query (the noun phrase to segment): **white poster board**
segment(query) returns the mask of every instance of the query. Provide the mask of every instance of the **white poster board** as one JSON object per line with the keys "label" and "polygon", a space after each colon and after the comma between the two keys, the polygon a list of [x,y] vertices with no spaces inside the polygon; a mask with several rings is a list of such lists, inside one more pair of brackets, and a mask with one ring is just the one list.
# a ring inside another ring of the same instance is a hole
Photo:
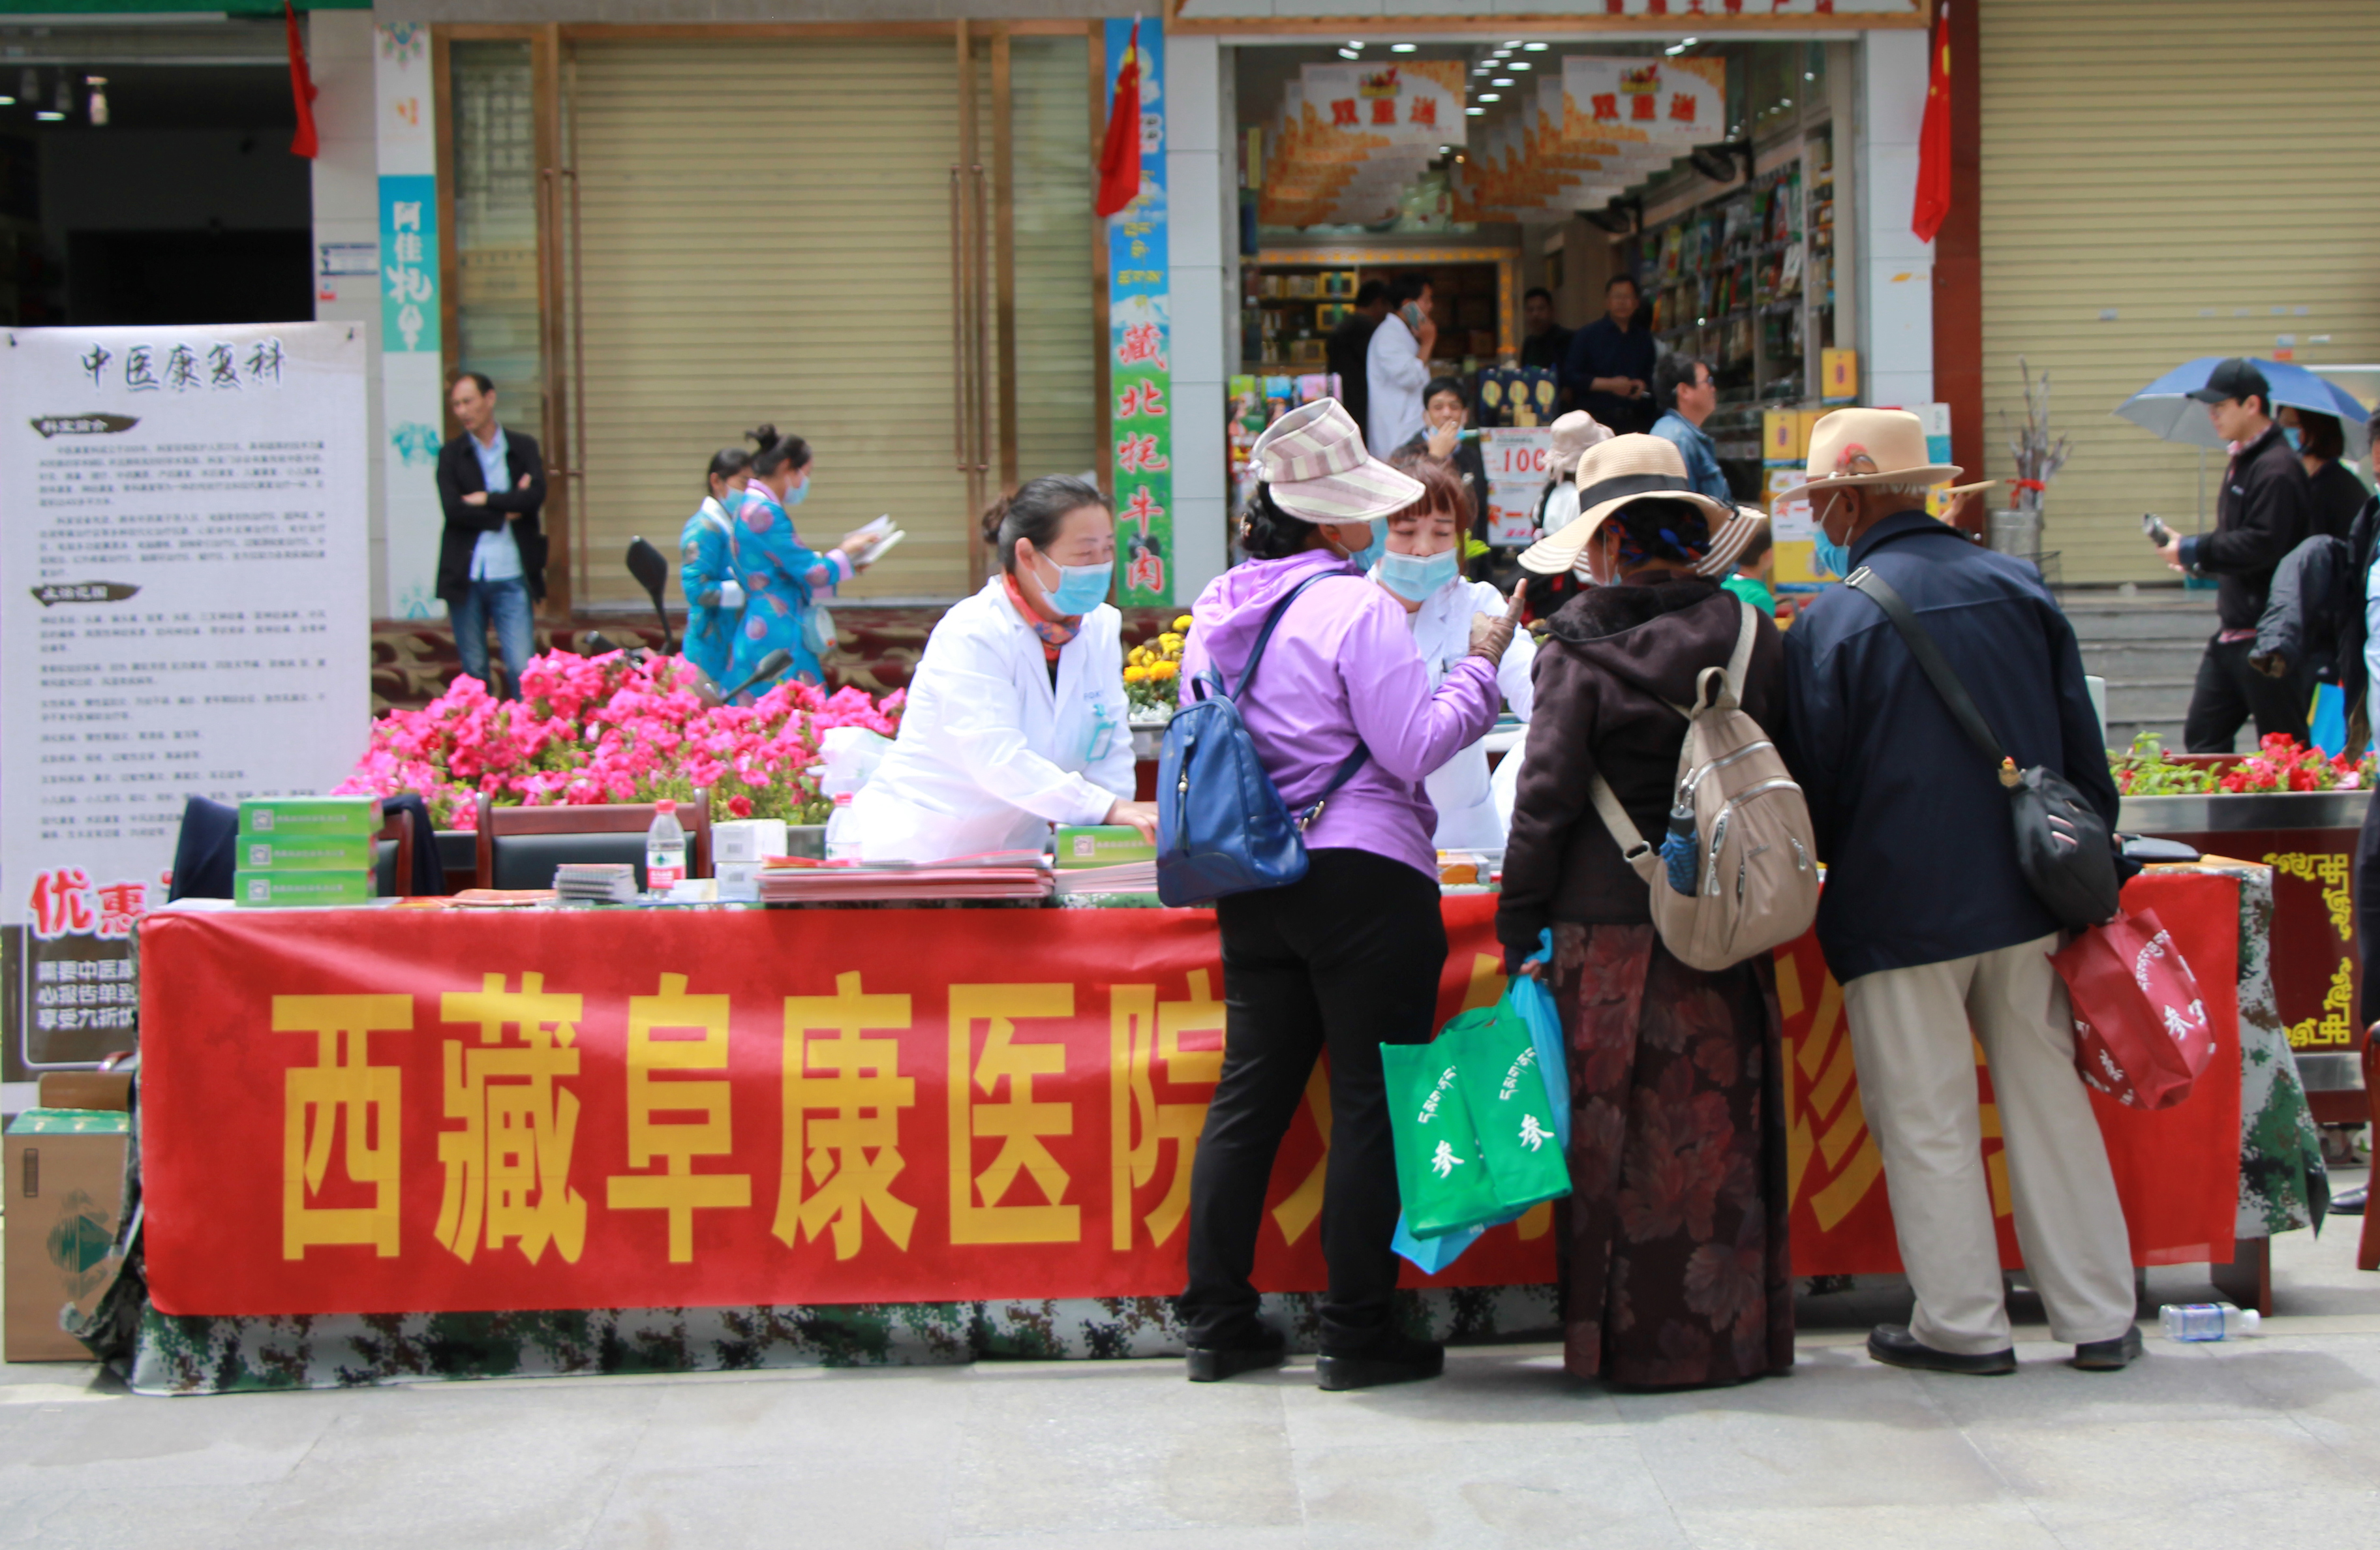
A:
{"label": "white poster board", "polygon": [[141,914],[164,902],[185,799],[326,793],[350,771],[369,732],[370,631],[364,328],[348,323],[15,330],[8,334],[0,444],[0,924],[16,933],[12,1066],[83,1065],[135,1043],[137,1003],[129,938]]}
{"label": "white poster board", "polygon": [[1524,548],[1538,538],[1534,523],[1536,504],[1548,476],[1552,449],[1551,428],[1542,427],[1488,428],[1483,431],[1482,455],[1489,487],[1487,541],[1494,547]]}

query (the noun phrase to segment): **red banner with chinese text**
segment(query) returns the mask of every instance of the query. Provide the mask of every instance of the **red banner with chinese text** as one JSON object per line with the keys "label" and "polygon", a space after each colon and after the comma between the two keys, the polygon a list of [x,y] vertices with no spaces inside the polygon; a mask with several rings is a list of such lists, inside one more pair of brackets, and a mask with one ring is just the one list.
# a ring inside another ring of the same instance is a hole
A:
{"label": "red banner with chinese text", "polygon": [[[1189,1167],[1220,1065],[1223,990],[1212,915],[1199,911],[234,912],[152,917],[144,935],[143,1147],[149,1278],[155,1304],[166,1313],[224,1314],[815,1303],[1173,1294],[1182,1288]],[[1327,1084],[1317,1078],[1282,1148],[1258,1249],[1257,1282],[1269,1290],[1320,1290],[1319,1214],[1330,1115]],[[1439,1019],[1502,991],[1490,897],[1451,900]],[[1551,1280],[1550,1211],[1489,1233],[1434,1285],[1496,1285]]]}
{"label": "red banner with chinese text", "polygon": [[[1189,1166],[1220,1060],[1221,977],[1211,916],[1200,911],[241,912],[155,916],[144,926],[142,1131],[148,1271],[155,1305],[176,1314],[375,1313],[1168,1295],[1181,1288]],[[2237,885],[2219,878],[2141,880],[2206,988],[2225,1048],[2190,1102],[2160,1114],[2100,1113],[2143,1262],[2228,1256],[2239,1160],[2235,1005]],[[1859,1107],[1837,990],[1809,939],[1779,956],[1787,1026],[1796,1270],[1804,1274],[1895,1268],[1888,1205]],[[1318,1074],[1292,1125],[1269,1196],[1256,1277],[1266,1290],[1319,1290],[1318,1213],[1330,1115]],[[1490,897],[1450,898],[1440,1019],[1501,992]],[[1445,1275],[1407,1285],[1527,1285],[1554,1277],[1549,1210],[1485,1237]],[[2005,1169],[1985,1141],[2005,1236]]]}
{"label": "red banner with chinese text", "polygon": [[[2171,932],[2206,1001],[2218,1046],[2206,1073],[2183,1103],[2154,1113],[2125,1108],[2096,1093],[2091,1095],[2124,1208],[2136,1265],[2228,1262],[2233,1256],[2240,1171],[2240,1062],[2238,1024],[2239,886],[2236,878],[2204,874],[2151,873],[2132,879],[2122,895],[2126,909],[2155,911]],[[1784,1084],[1794,1267],[1801,1274],[1896,1273],[1900,1266],[1881,1160],[1858,1087],[1840,987],[1828,973],[1814,936],[1778,953],[1778,989],[1785,1033]],[[2004,1265],[2019,1266],[2008,1166],[1989,1080],[1979,1046],[1976,1056],[1986,1176]]]}

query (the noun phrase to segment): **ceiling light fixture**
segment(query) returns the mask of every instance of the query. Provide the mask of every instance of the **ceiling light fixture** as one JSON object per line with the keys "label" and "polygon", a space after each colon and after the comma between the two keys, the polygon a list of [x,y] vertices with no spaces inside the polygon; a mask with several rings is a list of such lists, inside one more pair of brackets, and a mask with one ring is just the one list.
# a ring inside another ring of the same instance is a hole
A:
{"label": "ceiling light fixture", "polygon": [[1515,83],[1514,79],[1508,77],[1500,77],[1492,79],[1490,84],[1497,88],[1501,89],[1512,87]]}
{"label": "ceiling light fixture", "polygon": [[1682,54],[1685,51],[1686,45],[1682,43],[1668,47],[1663,52],[1666,56],[1674,57]]}
{"label": "ceiling light fixture", "polygon": [[1506,68],[1517,71],[1531,71],[1534,67],[1533,63],[1527,60],[1512,59],[1506,62]]}
{"label": "ceiling light fixture", "polygon": [[44,122],[60,122],[67,116],[64,113],[47,110],[36,111],[35,119]]}
{"label": "ceiling light fixture", "polygon": [[1353,60],[1361,58],[1359,53],[1352,47],[1342,47],[1336,51],[1341,57]]}
{"label": "ceiling light fixture", "polygon": [[1415,52],[1417,45],[1408,42],[1402,42],[1390,45],[1392,53],[1408,54]]}
{"label": "ceiling light fixture", "polygon": [[1804,82],[1814,82],[1815,79],[1815,72],[1805,72],[1803,76]]}
{"label": "ceiling light fixture", "polygon": [[1533,42],[1524,44],[1524,51],[1532,53],[1548,51],[1549,45],[1541,42]]}
{"label": "ceiling light fixture", "polygon": [[1520,48],[1522,44],[1520,39],[1504,42],[1501,46],[1507,53]]}
{"label": "ceiling light fixture", "polygon": [[1465,108],[1465,114],[1469,116],[1477,116],[1484,115],[1486,109],[1475,105]]}
{"label": "ceiling light fixture", "polygon": [[1366,42],[1361,40],[1352,40],[1347,46],[1354,49],[1360,50],[1366,46]]}
{"label": "ceiling light fixture", "polygon": [[1500,102],[1501,98],[1500,92],[1482,92],[1478,96],[1477,101],[1484,103]]}

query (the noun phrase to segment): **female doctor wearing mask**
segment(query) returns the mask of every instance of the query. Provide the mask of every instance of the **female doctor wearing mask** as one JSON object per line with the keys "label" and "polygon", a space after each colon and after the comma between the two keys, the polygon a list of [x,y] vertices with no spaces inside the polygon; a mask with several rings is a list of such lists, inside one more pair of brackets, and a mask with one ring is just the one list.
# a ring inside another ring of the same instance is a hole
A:
{"label": "female doctor wearing mask", "polygon": [[[1433,687],[1469,653],[1473,616],[1502,617],[1508,608],[1507,599],[1489,583],[1466,581],[1460,567],[1463,539],[1472,528],[1471,493],[1456,467],[1423,453],[1391,458],[1391,466],[1421,483],[1425,495],[1387,521],[1385,547],[1369,574],[1406,612]],[[1500,813],[1494,798],[1485,743],[1473,741],[1426,778],[1425,790],[1437,813],[1434,843],[1438,849],[1503,850],[1510,810]],[[1517,633],[1496,671],[1501,697],[1522,721],[1529,720],[1533,700],[1531,672],[1536,651],[1534,636]]]}
{"label": "female doctor wearing mask", "polygon": [[935,627],[912,679],[895,745],[851,804],[864,860],[932,862],[990,852],[1041,848],[1051,825],[1129,824],[1154,840],[1156,806],[1134,801],[1135,764],[1123,679],[1119,611],[1106,602],[1115,556],[1114,518],[1097,488],[1074,478],[1046,477],[1030,481],[987,511],[982,525],[1002,568],[982,590],[951,609]]}

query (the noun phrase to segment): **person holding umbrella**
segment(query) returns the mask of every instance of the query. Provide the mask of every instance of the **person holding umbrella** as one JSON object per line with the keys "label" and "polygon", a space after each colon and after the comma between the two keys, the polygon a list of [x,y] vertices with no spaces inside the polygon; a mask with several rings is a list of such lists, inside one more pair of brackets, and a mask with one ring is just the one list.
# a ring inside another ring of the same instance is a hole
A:
{"label": "person holding umbrella", "polygon": [[2305,701],[2293,681],[2266,678],[2248,663],[2276,565],[2309,532],[2313,502],[2305,471],[2271,416],[2272,392],[2265,374],[2249,359],[2230,357],[2214,367],[2204,386],[2187,394],[2204,405],[2216,434],[2235,449],[2222,481],[2214,532],[2169,539],[2157,551],[2172,569],[2218,576],[2218,631],[2204,649],[2184,725],[2185,746],[2191,753],[2229,753],[2240,726],[2252,717],[2259,738],[2283,732],[2302,743],[2308,735]]}

